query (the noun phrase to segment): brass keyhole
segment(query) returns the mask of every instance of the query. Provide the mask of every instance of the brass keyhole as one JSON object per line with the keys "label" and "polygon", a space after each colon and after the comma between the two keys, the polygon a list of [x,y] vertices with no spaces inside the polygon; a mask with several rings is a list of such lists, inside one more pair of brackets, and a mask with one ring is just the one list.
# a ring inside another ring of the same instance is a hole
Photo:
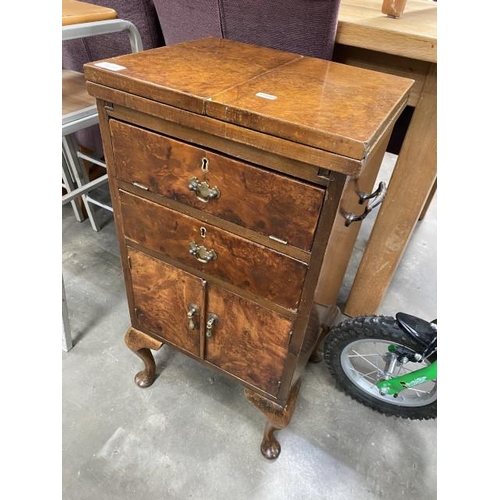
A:
{"label": "brass keyhole", "polygon": [[203,172],[207,172],[208,170],[209,160],[205,157],[202,158],[202,163],[201,168]]}
{"label": "brass keyhole", "polygon": [[205,227],[201,227],[200,230],[200,235],[203,239],[204,238],[206,237],[206,233],[207,231]]}

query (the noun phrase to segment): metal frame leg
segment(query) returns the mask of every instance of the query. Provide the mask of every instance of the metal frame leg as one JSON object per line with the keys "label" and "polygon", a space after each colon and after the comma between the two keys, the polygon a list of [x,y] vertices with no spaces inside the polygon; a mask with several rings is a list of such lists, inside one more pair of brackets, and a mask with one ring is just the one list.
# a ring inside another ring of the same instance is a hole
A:
{"label": "metal frame leg", "polygon": [[62,346],[63,350],[67,352],[72,349],[73,345],[73,341],[71,336],[71,332],[69,319],[69,315],[66,298],[64,281],[64,277],[62,277],[62,321],[63,327]]}
{"label": "metal frame leg", "polygon": [[[77,153],[78,149],[78,144],[73,134],[62,136],[62,149],[64,158],[76,182],[78,189],[89,183],[89,178],[82,162]],[[99,231],[101,227],[96,218],[94,207],[89,203],[85,194],[83,194],[82,199],[88,215],[92,227],[95,231]]]}
{"label": "metal frame leg", "polygon": [[[63,186],[66,190],[68,195],[76,189],[76,184],[72,176],[63,153],[62,158],[62,174]],[[77,200],[72,199],[71,203],[75,217],[78,222],[83,222],[86,218],[84,215],[80,205]]]}

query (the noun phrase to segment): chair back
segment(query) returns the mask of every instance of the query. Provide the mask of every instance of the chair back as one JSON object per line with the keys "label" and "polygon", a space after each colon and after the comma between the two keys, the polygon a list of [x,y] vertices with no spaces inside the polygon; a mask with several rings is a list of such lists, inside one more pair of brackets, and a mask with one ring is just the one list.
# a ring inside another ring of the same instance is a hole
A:
{"label": "chair back", "polygon": [[222,36],[226,38],[314,57],[331,60],[332,58],[337,27],[340,0],[237,0],[219,0]]}
{"label": "chair back", "polygon": [[219,0],[153,0],[163,34],[166,46],[187,41],[209,37],[222,38],[222,34],[219,13]]}
{"label": "chair back", "polygon": [[168,45],[209,36],[219,38],[224,38],[278,49],[315,57],[331,60],[337,27],[340,0],[153,0],[166,44]]}

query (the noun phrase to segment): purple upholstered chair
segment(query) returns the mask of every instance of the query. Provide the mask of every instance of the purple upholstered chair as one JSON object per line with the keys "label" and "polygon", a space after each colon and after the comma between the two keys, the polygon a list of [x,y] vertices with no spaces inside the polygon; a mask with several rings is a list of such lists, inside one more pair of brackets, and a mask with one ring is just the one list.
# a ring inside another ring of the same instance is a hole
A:
{"label": "purple upholstered chair", "polygon": [[219,12],[219,0],[152,0],[156,10],[166,46],[186,41],[210,37],[222,38],[222,33]]}
{"label": "purple upholstered chair", "polygon": [[171,44],[210,36],[235,40],[297,53],[304,55],[332,60],[340,0],[153,0],[166,44]]}
{"label": "purple upholstered chair", "polygon": [[332,60],[340,0],[255,0],[251,1],[239,0],[219,0],[222,31],[223,37],[243,42],[264,46],[328,60]]}

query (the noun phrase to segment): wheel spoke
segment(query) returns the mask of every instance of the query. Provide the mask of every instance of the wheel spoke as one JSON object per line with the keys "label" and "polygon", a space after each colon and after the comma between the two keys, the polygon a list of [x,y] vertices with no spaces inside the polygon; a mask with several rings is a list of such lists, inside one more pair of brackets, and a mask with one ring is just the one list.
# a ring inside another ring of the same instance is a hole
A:
{"label": "wheel spoke", "polygon": [[376,375],[372,377],[373,374],[378,374],[380,370],[376,370],[369,372],[362,372],[353,367],[351,367],[351,371],[356,374],[357,374],[359,378],[363,378],[373,383],[376,383],[377,379]]}
{"label": "wheel spoke", "polygon": [[372,357],[376,357],[376,361],[380,358],[380,354],[373,354],[365,355],[357,352],[353,350],[353,351],[355,355],[349,354],[348,358],[360,358],[367,362],[370,365],[374,367],[377,371],[381,371],[377,364],[375,364],[371,361],[367,359],[368,356]]}

